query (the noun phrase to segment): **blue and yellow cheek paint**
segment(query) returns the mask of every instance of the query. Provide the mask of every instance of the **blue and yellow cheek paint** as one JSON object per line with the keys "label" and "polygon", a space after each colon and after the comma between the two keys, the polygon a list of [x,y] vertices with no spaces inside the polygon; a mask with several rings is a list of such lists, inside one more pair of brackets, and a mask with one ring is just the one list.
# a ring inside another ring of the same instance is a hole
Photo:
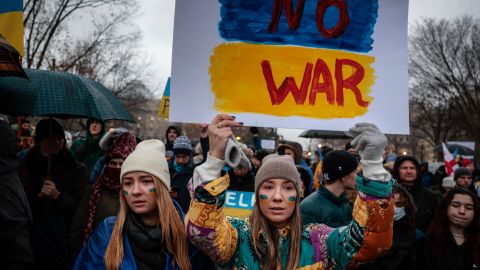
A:
{"label": "blue and yellow cheek paint", "polygon": [[150,188],[148,191],[149,194],[153,194],[156,193],[156,189],[154,188]]}
{"label": "blue and yellow cheek paint", "polygon": [[291,205],[295,205],[296,201],[297,201],[297,197],[295,196],[289,196],[288,199],[288,204]]}
{"label": "blue and yellow cheek paint", "polygon": [[259,197],[260,200],[258,201],[262,204],[264,204],[268,203],[268,199],[269,199],[268,195],[262,194],[260,194]]}

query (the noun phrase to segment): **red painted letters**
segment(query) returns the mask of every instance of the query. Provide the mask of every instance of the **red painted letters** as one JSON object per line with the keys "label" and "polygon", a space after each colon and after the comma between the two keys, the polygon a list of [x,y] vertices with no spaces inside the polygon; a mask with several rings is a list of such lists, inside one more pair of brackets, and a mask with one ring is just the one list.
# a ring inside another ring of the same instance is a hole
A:
{"label": "red painted letters", "polygon": [[[314,69],[312,63],[306,64],[302,82],[299,89],[294,77],[286,77],[278,89],[275,83],[270,63],[268,60],[262,61],[261,65],[267,88],[271,101],[271,105],[280,105],[285,99],[290,91],[297,105],[304,105],[308,92],[308,88],[310,84],[309,105],[315,105],[316,99],[318,93],[325,93],[327,102],[333,105],[344,106],[344,89],[349,89],[353,92],[357,104],[362,107],[367,107],[370,102],[363,100],[362,94],[358,86],[362,81],[366,72],[360,63],[349,59],[336,59],[335,68],[336,92],[331,73],[326,63],[322,59],[317,59]],[[354,69],[353,73],[349,78],[344,78],[343,69],[344,66],[349,66]],[[323,79],[323,83],[319,82],[321,75]],[[312,68],[313,70],[313,80],[312,77]]]}
{"label": "red painted letters", "polygon": [[[336,38],[343,34],[349,23],[349,18],[348,9],[345,0],[318,0],[316,20],[318,31],[319,29],[320,34],[327,38]],[[284,9],[289,28],[294,31],[298,29],[303,13],[305,0],[298,0],[296,7],[294,12],[292,0],[274,0],[274,3],[271,22],[268,27],[268,31],[272,33],[276,32],[280,19],[283,8]],[[331,29],[327,29],[323,24],[323,19],[326,11],[329,6],[337,7],[339,11],[339,20],[336,26]]]}

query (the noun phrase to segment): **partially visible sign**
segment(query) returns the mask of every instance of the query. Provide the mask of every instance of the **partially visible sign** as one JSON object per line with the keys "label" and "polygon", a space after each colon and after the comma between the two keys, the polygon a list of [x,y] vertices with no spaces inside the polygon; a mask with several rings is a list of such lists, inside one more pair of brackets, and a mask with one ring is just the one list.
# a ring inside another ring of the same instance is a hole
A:
{"label": "partially visible sign", "polygon": [[255,196],[253,192],[231,191],[227,189],[226,196],[224,206],[224,214],[229,217],[237,217],[243,219],[249,217],[252,209],[255,202]]}
{"label": "partially visible sign", "polygon": [[164,94],[160,103],[158,114],[160,116],[166,119],[170,118],[169,117],[170,95],[170,78],[169,78],[166,85],[164,92]]}
{"label": "partially visible sign", "polygon": [[23,8],[23,0],[9,0],[7,1],[0,1],[0,34],[4,36],[7,41],[23,56],[24,54],[24,45]]}
{"label": "partially visible sign", "polygon": [[275,140],[273,139],[262,139],[261,141],[261,145],[262,149],[273,150],[277,149],[276,148],[275,144]]}

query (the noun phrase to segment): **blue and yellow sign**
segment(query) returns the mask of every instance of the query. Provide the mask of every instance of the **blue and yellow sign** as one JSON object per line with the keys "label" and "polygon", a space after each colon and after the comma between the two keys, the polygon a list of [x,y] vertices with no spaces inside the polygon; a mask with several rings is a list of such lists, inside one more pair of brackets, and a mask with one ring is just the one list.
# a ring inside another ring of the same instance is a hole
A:
{"label": "blue and yellow sign", "polygon": [[224,209],[225,216],[242,218],[243,219],[249,217],[252,209],[255,202],[255,196],[253,192],[231,191],[227,189],[225,198]]}
{"label": "blue and yellow sign", "polygon": [[[378,0],[351,0],[317,1],[298,1],[294,9],[292,1],[222,0],[221,17],[219,32],[223,39],[234,42],[218,45],[211,58],[210,74],[216,109],[223,112],[248,112],[282,116],[294,115],[327,119],[343,117],[351,118],[365,114],[373,98],[368,95],[375,80],[375,73],[371,65],[374,61],[374,57],[358,53],[369,52],[373,47],[373,31],[378,15]],[[268,91],[257,91],[266,87]],[[259,75],[259,66],[262,71]]]}

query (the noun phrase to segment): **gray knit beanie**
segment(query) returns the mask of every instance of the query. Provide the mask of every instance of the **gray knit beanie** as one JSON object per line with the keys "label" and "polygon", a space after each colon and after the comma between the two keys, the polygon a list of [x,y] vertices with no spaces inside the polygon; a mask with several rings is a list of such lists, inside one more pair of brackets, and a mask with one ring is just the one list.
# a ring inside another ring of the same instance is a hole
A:
{"label": "gray knit beanie", "polygon": [[301,182],[300,175],[295,165],[294,160],[290,156],[284,155],[280,156],[276,154],[270,154],[263,159],[262,164],[256,175],[255,180],[255,191],[257,192],[261,184],[266,181],[272,179],[283,179],[291,181],[294,183],[298,194],[300,194],[300,188]]}
{"label": "gray knit beanie", "polygon": [[180,136],[176,138],[174,142],[173,149],[174,155],[181,154],[185,154],[189,155],[192,154],[192,147],[190,139],[186,136]]}

